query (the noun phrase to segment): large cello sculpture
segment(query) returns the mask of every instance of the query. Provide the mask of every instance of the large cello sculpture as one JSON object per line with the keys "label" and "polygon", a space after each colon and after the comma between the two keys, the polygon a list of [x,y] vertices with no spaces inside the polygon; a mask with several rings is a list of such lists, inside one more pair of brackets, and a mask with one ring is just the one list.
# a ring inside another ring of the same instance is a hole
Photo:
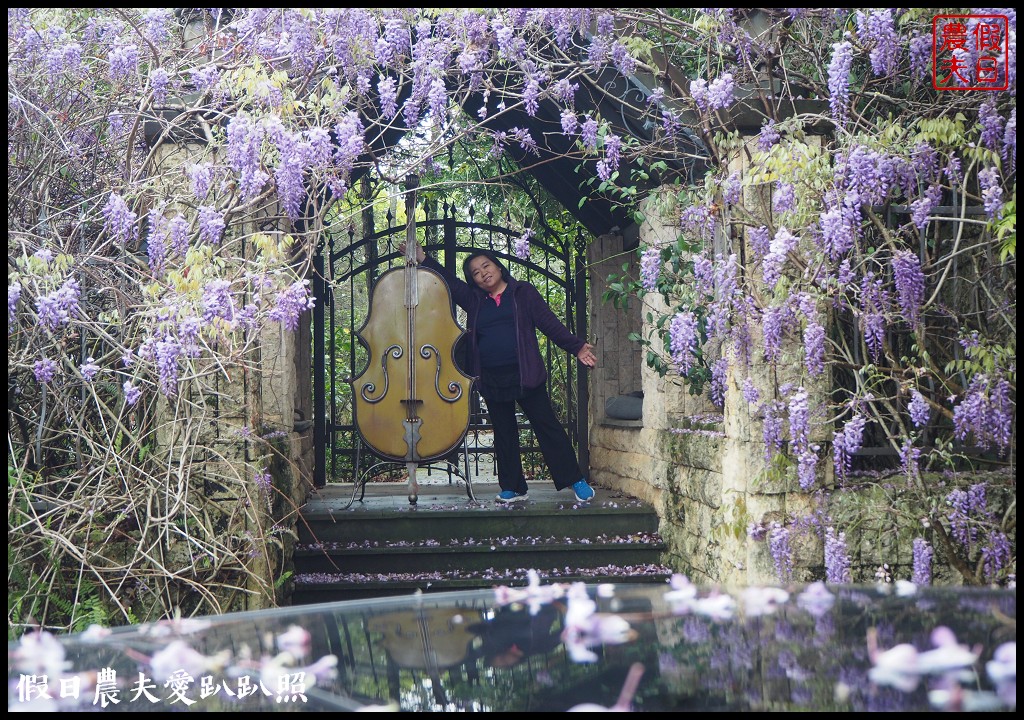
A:
{"label": "large cello sculpture", "polygon": [[[454,346],[464,332],[455,319],[449,287],[440,274],[418,264],[415,219],[415,190],[418,178],[407,178],[406,266],[385,272],[372,289],[369,313],[357,335],[368,349],[368,367],[352,383],[355,424],[361,438],[376,454],[390,462],[405,464],[408,474],[409,502],[415,505],[418,491],[417,467],[446,456],[463,442],[469,425],[471,376],[465,375],[454,361]],[[468,495],[474,497],[466,476]]]}

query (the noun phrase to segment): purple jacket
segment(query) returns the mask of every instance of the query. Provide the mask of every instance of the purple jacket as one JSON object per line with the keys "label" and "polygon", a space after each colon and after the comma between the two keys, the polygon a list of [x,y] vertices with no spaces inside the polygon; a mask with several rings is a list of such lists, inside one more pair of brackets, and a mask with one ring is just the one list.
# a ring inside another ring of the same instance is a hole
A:
{"label": "purple jacket", "polygon": [[[526,389],[536,388],[545,383],[547,376],[536,333],[538,329],[557,345],[575,356],[585,346],[585,341],[572,334],[552,311],[535,287],[530,283],[510,278],[503,298],[512,300],[516,329],[518,362],[522,387]],[[476,328],[481,306],[487,295],[480,287],[470,285],[450,272],[435,260],[429,257],[421,264],[442,274],[450,288],[455,302],[467,312],[469,348],[465,373],[479,378],[480,372]]]}

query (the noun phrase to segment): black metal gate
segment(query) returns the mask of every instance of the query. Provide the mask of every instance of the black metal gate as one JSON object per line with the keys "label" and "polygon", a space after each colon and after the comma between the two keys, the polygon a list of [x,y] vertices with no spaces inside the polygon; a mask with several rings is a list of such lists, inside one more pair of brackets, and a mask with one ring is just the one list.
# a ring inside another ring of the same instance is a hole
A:
{"label": "black metal gate", "polygon": [[[378,460],[360,441],[354,424],[349,378],[357,377],[367,361],[366,349],[356,336],[366,318],[371,290],[377,278],[394,265],[405,263],[397,248],[405,237],[406,226],[397,224],[393,211],[388,211],[385,230],[375,231],[371,212],[364,216],[362,233],[353,228],[343,233],[327,233],[315,259],[313,286],[316,303],[313,313],[313,376],[316,462],[314,480],[318,488],[329,482],[354,482],[358,450],[360,473]],[[523,233],[497,224],[492,213],[478,219],[471,205],[460,218],[453,203],[441,205],[439,218],[434,207],[426,204],[427,219],[417,223],[417,235],[427,252],[461,276],[461,258],[476,249],[488,249],[501,259],[516,278],[533,283],[554,311],[572,332],[586,339],[587,333],[585,250],[587,244],[583,229],[577,229],[573,237],[559,237],[541,230],[531,239],[531,258],[543,257],[539,262],[520,259],[514,252],[514,241]],[[547,366],[552,403],[579,455],[584,473],[589,471],[587,424],[587,376],[579,371],[575,359],[540,336],[541,348]],[[472,394],[470,423],[465,447],[470,476],[492,475],[495,469],[490,429],[485,407],[475,387]],[[525,469],[543,466],[539,448],[525,416],[519,415]],[[465,312],[455,307],[461,327],[465,328]]]}

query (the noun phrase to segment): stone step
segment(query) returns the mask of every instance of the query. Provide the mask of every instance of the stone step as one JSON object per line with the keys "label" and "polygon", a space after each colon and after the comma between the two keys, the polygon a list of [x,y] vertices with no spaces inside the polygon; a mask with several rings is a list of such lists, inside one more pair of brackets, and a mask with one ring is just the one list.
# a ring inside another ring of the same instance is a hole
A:
{"label": "stone step", "polygon": [[659,562],[666,547],[658,533],[659,519],[653,508],[637,499],[602,491],[592,503],[579,503],[570,493],[543,486],[531,487],[528,501],[507,506],[495,504],[492,498],[498,489],[496,483],[476,488],[476,499],[468,499],[463,485],[424,484],[415,505],[409,503],[405,487],[399,483],[368,486],[365,498],[352,501],[352,485],[326,488],[302,508],[294,561],[293,605],[366,598],[527,584],[527,570],[535,570],[549,582],[666,582],[672,573]]}
{"label": "stone step", "polygon": [[295,550],[295,573],[364,573],[385,571],[393,573],[477,571],[495,567],[545,569],[571,567],[575,565],[596,566],[621,566],[654,564],[659,562],[665,546],[658,535],[635,535],[630,538],[618,538],[611,542],[580,542],[564,538],[560,540],[541,540],[534,544],[504,544],[500,541],[483,541],[473,546],[432,544],[418,547],[403,544],[390,544],[339,546]]}
{"label": "stone step", "polygon": [[658,516],[648,508],[630,507],[615,508],[601,507],[579,509],[572,514],[525,506],[514,506],[481,512],[479,509],[426,512],[414,509],[399,514],[370,511],[349,514],[323,510],[302,513],[302,520],[299,524],[299,543],[307,545],[318,543],[351,543],[374,539],[388,542],[481,537],[496,537],[534,535],[571,535],[576,538],[658,532]]}

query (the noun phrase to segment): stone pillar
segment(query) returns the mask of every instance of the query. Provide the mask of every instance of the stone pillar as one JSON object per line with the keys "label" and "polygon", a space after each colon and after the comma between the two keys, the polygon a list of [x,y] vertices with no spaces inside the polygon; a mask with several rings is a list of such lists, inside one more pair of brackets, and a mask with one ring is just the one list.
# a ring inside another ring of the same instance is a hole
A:
{"label": "stone pillar", "polygon": [[[219,352],[214,360],[207,349],[202,357],[190,360],[193,371],[182,379],[177,396],[158,399],[155,419],[157,451],[167,459],[168,514],[179,513],[183,532],[180,539],[169,535],[166,553],[170,570],[195,564],[193,548],[188,547],[187,536],[197,537],[204,546],[218,549],[194,579],[205,586],[213,599],[207,603],[225,612],[272,607],[286,599],[283,589],[274,585],[291,561],[292,535],[300,507],[312,485],[312,407],[309,314],[305,314],[296,333],[268,320],[259,337],[249,337],[251,331],[218,326],[219,318],[203,328],[205,341]],[[272,199],[244,218],[233,217],[219,246],[212,250],[219,268],[208,278],[197,265],[177,281],[176,291],[201,314],[203,286],[214,277],[239,278],[256,266],[259,253],[292,251],[282,241],[288,224]],[[209,154],[209,147],[171,139],[163,141],[154,151],[154,178],[168,178],[178,191],[188,165]],[[267,290],[262,298],[235,296],[238,307],[261,299],[265,311],[273,306],[273,295]],[[181,208],[186,217],[194,216],[194,210]],[[269,471],[270,489],[261,481]],[[297,267],[308,265],[296,254]],[[234,294],[242,288],[239,282],[231,287]]]}

